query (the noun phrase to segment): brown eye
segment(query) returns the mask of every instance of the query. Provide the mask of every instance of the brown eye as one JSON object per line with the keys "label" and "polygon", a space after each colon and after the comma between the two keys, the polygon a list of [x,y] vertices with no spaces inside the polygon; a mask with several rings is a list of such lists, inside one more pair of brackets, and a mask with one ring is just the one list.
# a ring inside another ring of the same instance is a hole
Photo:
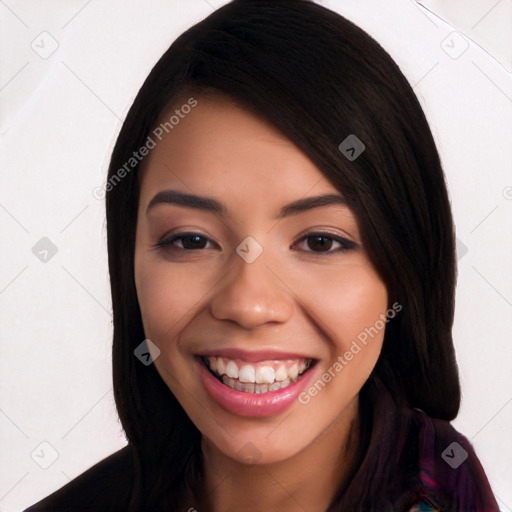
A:
{"label": "brown eye", "polygon": [[315,252],[322,252],[329,251],[333,244],[333,240],[327,237],[323,236],[311,236],[306,239],[308,240],[307,244],[309,248]]}
{"label": "brown eye", "polygon": [[182,240],[182,245],[184,249],[203,249],[207,242],[206,238],[198,235],[187,235],[178,238]]}
{"label": "brown eye", "polygon": [[358,244],[341,236],[325,232],[326,233],[311,233],[305,236],[298,241],[298,245],[302,245],[302,249],[306,252],[318,254],[324,254],[326,255],[335,253],[344,252],[355,249]]}

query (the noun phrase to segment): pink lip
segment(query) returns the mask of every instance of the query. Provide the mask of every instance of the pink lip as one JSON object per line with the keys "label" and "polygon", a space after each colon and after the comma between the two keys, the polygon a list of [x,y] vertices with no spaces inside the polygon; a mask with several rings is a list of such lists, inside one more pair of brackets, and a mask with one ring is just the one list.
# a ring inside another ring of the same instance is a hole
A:
{"label": "pink lip", "polygon": [[255,362],[271,360],[284,360],[307,359],[312,359],[314,358],[300,354],[288,352],[283,352],[268,350],[251,352],[233,348],[226,348],[213,351],[204,352],[197,354],[204,357],[215,356],[234,360],[236,359],[248,362]]}
{"label": "pink lip", "polygon": [[[251,417],[267,417],[279,414],[286,410],[297,399],[299,394],[305,389],[313,374],[313,372],[309,370],[294,383],[283,389],[261,394],[241,392],[223,384],[209,372],[199,358],[196,359],[199,366],[200,377],[204,386],[212,398],[223,408],[227,411],[238,416]],[[274,352],[270,360],[275,358]],[[220,355],[216,351],[215,355]]]}

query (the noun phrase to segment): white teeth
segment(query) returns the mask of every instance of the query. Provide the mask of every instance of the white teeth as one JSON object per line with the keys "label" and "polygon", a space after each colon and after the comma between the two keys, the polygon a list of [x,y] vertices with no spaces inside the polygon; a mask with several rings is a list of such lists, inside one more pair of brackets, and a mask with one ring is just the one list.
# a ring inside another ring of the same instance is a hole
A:
{"label": "white teeth", "polygon": [[290,376],[291,380],[295,381],[297,379],[299,372],[298,366],[297,364],[293,364],[288,370],[288,375]]}
{"label": "white teeth", "polygon": [[243,365],[239,372],[239,379],[241,382],[248,383],[254,383],[255,381],[255,370],[253,366],[249,365]]}
{"label": "white teeth", "polygon": [[229,361],[226,367],[226,374],[230,377],[236,380],[239,376],[239,371],[237,366],[235,362],[233,361]]}
{"label": "white teeth", "polygon": [[269,366],[263,366],[256,369],[255,375],[255,379],[257,383],[264,384],[264,383],[269,384],[273,383],[275,379],[275,373],[273,368]]}
{"label": "white teeth", "polygon": [[287,378],[288,374],[286,369],[284,365],[281,365],[277,370],[275,373],[275,380],[280,382],[285,380]]}
{"label": "white teeth", "polygon": [[209,366],[210,368],[213,372],[217,372],[218,370],[218,362],[217,364],[218,358],[216,357],[208,357]]}
{"label": "white teeth", "polygon": [[231,360],[226,358],[213,356],[207,356],[206,361],[207,365],[213,373],[219,377],[227,385],[235,389],[246,392],[265,393],[269,391],[275,391],[289,385],[294,382],[311,366],[312,360],[306,360],[302,359],[295,362],[292,360],[283,361],[273,360],[264,361],[257,363],[244,363],[239,360]]}

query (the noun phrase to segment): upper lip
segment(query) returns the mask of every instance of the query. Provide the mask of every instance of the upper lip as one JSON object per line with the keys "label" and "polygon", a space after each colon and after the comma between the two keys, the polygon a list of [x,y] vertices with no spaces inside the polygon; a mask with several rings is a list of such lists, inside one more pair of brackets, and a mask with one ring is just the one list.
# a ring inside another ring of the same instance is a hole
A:
{"label": "upper lip", "polygon": [[197,354],[201,357],[221,357],[234,360],[238,359],[249,362],[256,362],[272,360],[288,360],[303,359],[307,360],[315,358],[302,354],[272,350],[266,350],[250,351],[234,348],[222,348],[224,349],[206,350]]}

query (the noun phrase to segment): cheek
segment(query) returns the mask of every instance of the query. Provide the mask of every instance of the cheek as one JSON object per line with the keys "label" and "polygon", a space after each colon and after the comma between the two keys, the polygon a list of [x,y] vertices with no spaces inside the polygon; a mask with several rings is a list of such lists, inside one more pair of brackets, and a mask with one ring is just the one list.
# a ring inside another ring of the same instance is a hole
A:
{"label": "cheek", "polygon": [[[301,272],[301,283],[297,282],[295,287],[305,306],[312,314],[326,338],[331,341],[332,348],[338,352],[345,350],[360,333],[373,326],[379,321],[381,315],[386,313],[388,299],[386,286],[367,261],[360,261],[334,268],[318,269],[314,272]],[[382,329],[381,321],[379,325]]]}
{"label": "cheek", "polygon": [[136,252],[135,263],[135,282],[145,333],[149,339],[161,339],[163,335],[168,335],[179,326],[181,321],[186,319],[187,315],[202,295],[201,280],[183,271],[176,271],[175,266],[165,261],[155,261],[154,256],[139,256]]}
{"label": "cheek", "polygon": [[374,326],[378,322],[380,315],[385,314],[387,307],[387,291],[385,286],[377,275],[365,268],[354,269],[352,274],[332,289],[332,293],[337,295],[326,302],[331,305],[326,311],[329,321],[335,331],[335,338],[340,349],[344,348],[366,330]]}
{"label": "cheek", "polygon": [[299,403],[304,404],[312,417],[316,417],[324,421],[330,421],[342,411],[357,395],[373,370],[381,352],[385,329],[388,296],[386,286],[375,272],[372,267],[366,264],[349,265],[340,272],[329,272],[329,278],[317,274],[314,282],[305,283],[305,290],[309,290],[310,301],[308,306],[329,343],[328,352],[319,367],[316,378],[299,398]]}

